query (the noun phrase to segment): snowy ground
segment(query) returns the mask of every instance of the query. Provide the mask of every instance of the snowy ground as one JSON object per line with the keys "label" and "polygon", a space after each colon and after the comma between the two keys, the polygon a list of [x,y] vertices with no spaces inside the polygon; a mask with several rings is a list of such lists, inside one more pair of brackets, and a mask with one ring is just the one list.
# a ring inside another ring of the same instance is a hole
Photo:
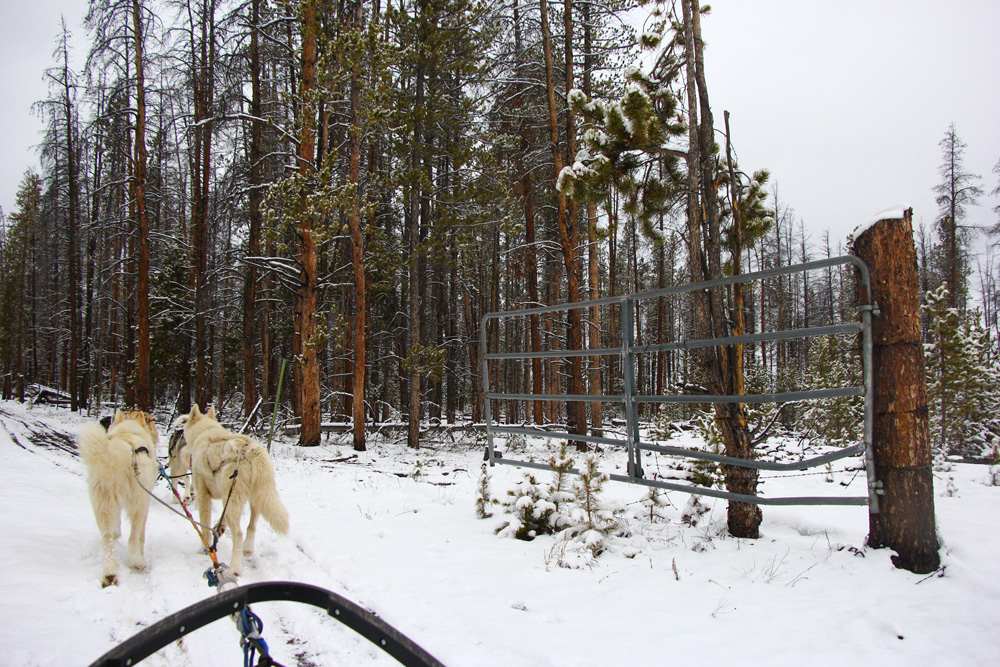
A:
{"label": "snowy ground", "polygon": [[[633,534],[584,567],[558,567],[560,543],[550,536],[527,542],[494,536],[503,514],[479,521],[473,512],[482,454],[481,446],[434,445],[414,453],[395,443],[377,444],[357,457],[349,447],[332,443],[307,451],[276,442],[274,456],[279,489],[293,521],[290,536],[277,538],[265,525],[258,533],[257,552],[246,561],[243,581],[296,580],[326,588],[372,610],[448,666],[579,666],[687,664],[818,665],[997,665],[1000,624],[1000,487],[987,486],[984,466],[955,465],[951,496],[945,478],[936,479],[936,505],[944,569],[924,577],[892,568],[889,552],[866,549],[867,511],[862,507],[765,508],[761,540],[740,540],[725,536],[725,503],[707,500],[714,510],[695,528],[678,521],[687,496],[671,492],[665,520],[627,519]],[[102,590],[100,542],[87,497],[83,465],[72,451],[72,436],[83,419],[63,410],[0,402],[0,665],[86,665],[148,624],[214,594],[201,575],[210,565],[191,526],[155,503],[147,523],[146,572],[121,571],[121,585]],[[285,665],[389,665],[398,663],[312,606],[274,602],[255,605],[274,659]],[[233,623],[224,619],[195,632],[146,660],[147,665],[240,665],[242,655]],[[863,475],[837,471],[831,484],[821,475],[765,480],[764,494],[816,493],[864,494]],[[643,490],[611,482],[605,494],[638,515]],[[492,495],[499,497],[522,475],[518,469],[497,465],[491,476]],[[228,560],[229,541],[223,536],[220,555]],[[161,425],[161,456],[167,442]]]}

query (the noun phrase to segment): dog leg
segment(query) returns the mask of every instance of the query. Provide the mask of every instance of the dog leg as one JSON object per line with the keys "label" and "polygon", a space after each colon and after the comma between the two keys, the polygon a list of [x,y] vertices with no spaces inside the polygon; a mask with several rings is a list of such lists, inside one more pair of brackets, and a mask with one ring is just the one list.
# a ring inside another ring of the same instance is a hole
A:
{"label": "dog leg", "polygon": [[199,520],[203,537],[208,544],[212,544],[213,536],[211,530],[211,497],[205,484],[199,477],[194,480],[195,492],[199,513]]}
{"label": "dog leg", "polygon": [[102,588],[118,584],[117,573],[117,561],[115,553],[115,546],[116,538],[109,532],[102,532],[103,562],[103,569]]}
{"label": "dog leg", "polygon": [[227,510],[225,522],[230,532],[230,536],[232,540],[232,551],[230,563],[230,570],[234,576],[239,576],[242,568],[242,558],[244,551],[244,533],[240,525],[241,521],[242,510],[241,503],[232,503]]}
{"label": "dog leg", "polygon": [[120,534],[120,509],[109,495],[92,486],[90,492],[92,507],[102,541],[103,566],[102,573],[102,588],[117,584],[117,563],[115,543]]}
{"label": "dog leg", "polygon": [[146,569],[146,562],[144,556],[144,550],[145,528],[149,505],[149,497],[144,494],[135,498],[129,509],[129,519],[131,526],[131,531],[129,541],[129,564],[132,569],[139,571]]}
{"label": "dog leg", "polygon": [[250,510],[250,518],[243,544],[243,553],[246,555],[251,555],[254,551],[255,536],[256,526],[259,514],[251,503]]}

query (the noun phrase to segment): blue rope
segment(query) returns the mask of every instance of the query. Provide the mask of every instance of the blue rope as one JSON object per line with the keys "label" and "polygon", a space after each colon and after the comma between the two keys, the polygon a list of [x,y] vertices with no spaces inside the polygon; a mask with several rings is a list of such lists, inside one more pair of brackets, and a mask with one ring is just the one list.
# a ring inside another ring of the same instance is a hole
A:
{"label": "blue rope", "polygon": [[248,607],[244,607],[240,615],[239,629],[242,636],[241,641],[244,651],[244,667],[252,667],[256,652],[260,651],[260,661],[257,666],[275,664],[269,655],[269,651],[266,641],[260,636],[263,629],[263,621]]}

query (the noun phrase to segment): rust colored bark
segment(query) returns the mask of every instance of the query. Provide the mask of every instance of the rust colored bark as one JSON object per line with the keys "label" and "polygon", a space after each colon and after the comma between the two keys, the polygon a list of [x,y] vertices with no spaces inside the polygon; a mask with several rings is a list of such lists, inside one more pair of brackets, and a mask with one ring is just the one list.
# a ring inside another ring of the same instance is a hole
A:
{"label": "rust colored bark", "polygon": [[919,314],[919,283],[912,227],[912,211],[906,211],[903,218],[881,220],[860,235],[854,244],[854,253],[869,265],[872,276],[872,298],[882,313],[873,320],[873,357],[875,408],[873,439],[876,479],[883,486],[879,513],[870,515],[869,544],[875,548],[891,548],[898,553],[891,559],[897,567],[920,573],[935,571],[940,564],[934,514],[934,505],[924,360],[921,345]]}
{"label": "rust colored bark", "polygon": [[[559,236],[567,276],[567,299],[570,304],[580,302],[579,276],[577,252],[579,231],[575,220],[570,214],[566,194],[560,191],[557,195],[557,217]],[[557,179],[563,169],[564,163],[559,138],[551,43],[548,22],[548,5],[546,0],[540,0],[541,21],[546,77],[550,137],[553,155],[554,169]],[[582,350],[582,313],[578,307],[569,311],[569,336],[567,350]],[[585,408],[583,403],[573,401],[568,404],[568,425],[570,433],[585,434],[587,429]],[[581,357],[571,357],[570,362],[569,394],[584,394]],[[571,74],[566,79],[570,80]]]}
{"label": "rust colored bark", "polygon": [[[321,429],[319,391],[319,368],[317,351],[317,251],[314,236],[313,222],[307,214],[299,225],[299,260],[302,268],[297,303],[298,334],[301,358],[298,390],[301,402],[301,428],[299,445],[304,446],[320,445]],[[300,173],[304,174],[314,170],[315,148],[315,105],[310,99],[310,95],[316,84],[316,71],[318,20],[315,2],[306,2],[303,7],[302,44],[302,75],[301,94],[303,102],[302,115],[302,133],[298,157]]]}

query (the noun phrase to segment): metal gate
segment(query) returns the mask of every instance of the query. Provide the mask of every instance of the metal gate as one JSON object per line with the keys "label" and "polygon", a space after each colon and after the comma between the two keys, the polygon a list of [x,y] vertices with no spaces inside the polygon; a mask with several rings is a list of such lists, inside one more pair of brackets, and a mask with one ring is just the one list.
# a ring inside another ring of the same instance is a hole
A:
{"label": "metal gate", "polygon": [[[627,295],[574,303],[485,314],[481,322],[482,382],[487,443],[487,459],[492,466],[497,463],[550,471],[546,464],[497,456],[493,440],[496,434],[516,435],[595,443],[625,448],[628,475],[610,474],[609,479],[669,490],[761,505],[868,505],[870,514],[878,513],[879,507],[872,449],[873,397],[871,320],[878,307],[870,302],[871,286],[868,266],[857,257],[848,255],[791,266]],[[641,441],[637,405],[643,403],[783,403],[846,396],[864,396],[863,442],[828,454],[790,463],[778,463],[743,459]],[[857,268],[860,322],[854,322],[712,339],[696,339],[664,344],[636,345],[634,341],[636,307],[643,301],[700,290],[706,290],[829,268],[850,263]],[[652,352],[845,334],[862,333],[862,386],[766,394],[740,395],[639,395],[636,390],[636,355]],[[645,451],[767,471],[800,471],[824,465],[838,459],[864,454],[868,494],[856,497],[775,497],[753,496],[647,478],[643,474],[641,454]],[[610,305],[620,305],[621,345],[603,349],[503,352],[489,351],[487,331],[491,322]],[[539,394],[499,393],[491,390],[490,362],[494,360],[558,359],[619,355],[622,365],[623,393],[607,395]],[[577,434],[493,423],[492,401],[618,402],[623,406],[625,438]]]}

